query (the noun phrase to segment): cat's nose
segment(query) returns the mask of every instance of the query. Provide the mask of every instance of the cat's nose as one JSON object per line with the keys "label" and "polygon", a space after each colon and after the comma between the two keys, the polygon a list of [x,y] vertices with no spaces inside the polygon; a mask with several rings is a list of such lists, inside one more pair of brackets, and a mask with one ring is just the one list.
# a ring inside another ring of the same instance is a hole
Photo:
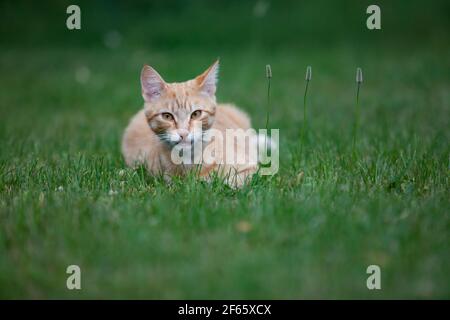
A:
{"label": "cat's nose", "polygon": [[186,140],[187,137],[189,133],[189,131],[185,129],[180,129],[179,128],[178,133],[182,140]]}

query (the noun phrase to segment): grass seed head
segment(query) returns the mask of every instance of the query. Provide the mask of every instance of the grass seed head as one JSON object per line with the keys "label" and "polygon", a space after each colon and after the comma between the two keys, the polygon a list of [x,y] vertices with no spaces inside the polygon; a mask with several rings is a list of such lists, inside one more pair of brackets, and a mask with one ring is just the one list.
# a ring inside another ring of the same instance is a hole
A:
{"label": "grass seed head", "polygon": [[270,64],[269,64],[267,65],[266,66],[266,77],[268,78],[272,78],[272,73]]}
{"label": "grass seed head", "polygon": [[362,69],[358,67],[357,69],[356,78],[356,82],[358,83],[362,83],[363,81]]}
{"label": "grass seed head", "polygon": [[306,70],[306,74],[305,79],[306,81],[310,81],[312,77],[312,70],[311,66],[308,66]]}

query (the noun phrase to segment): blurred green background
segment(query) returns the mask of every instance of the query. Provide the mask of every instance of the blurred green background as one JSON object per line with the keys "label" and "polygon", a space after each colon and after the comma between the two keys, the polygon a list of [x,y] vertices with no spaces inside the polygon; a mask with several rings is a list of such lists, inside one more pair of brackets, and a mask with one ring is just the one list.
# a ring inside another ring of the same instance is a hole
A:
{"label": "blurred green background", "polygon": [[[80,1],[82,30],[66,29],[66,9],[73,1],[1,1],[0,14],[0,298],[449,298],[449,169],[450,1],[134,1]],[[218,101],[236,103],[251,115],[255,128],[264,127],[267,110],[265,64],[272,64],[272,74],[270,127],[280,129],[280,173],[272,178],[254,180],[251,185],[239,191],[183,179],[169,186],[146,175],[144,170],[126,169],[120,153],[120,138],[129,118],[143,106],[138,77],[143,64],[151,64],[168,81],[185,81],[204,71],[218,56],[221,60]],[[355,68],[362,67],[365,79],[361,89],[361,119],[356,156],[351,153],[351,130],[354,120],[355,98]],[[304,152],[300,153],[305,68],[312,65],[313,75],[308,98],[308,130]],[[382,266],[382,291],[369,291],[366,287],[366,267],[372,263]],[[82,291],[69,291],[65,287],[67,265],[78,264],[82,270]],[[366,29],[366,7],[371,4],[380,5],[382,30]]]}

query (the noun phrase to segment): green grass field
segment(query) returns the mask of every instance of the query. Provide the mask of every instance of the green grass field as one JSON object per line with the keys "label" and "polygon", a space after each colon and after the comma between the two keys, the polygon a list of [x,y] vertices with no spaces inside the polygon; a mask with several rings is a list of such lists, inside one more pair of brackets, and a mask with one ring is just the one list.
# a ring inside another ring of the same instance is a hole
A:
{"label": "green grass field", "polygon": [[[2,4],[0,44],[0,298],[162,298],[167,299],[216,298],[450,298],[449,106],[450,102],[450,58],[448,4],[440,0],[424,8],[417,3],[381,1],[383,30],[371,32],[365,28],[367,2],[321,3],[271,3],[264,17],[253,16],[255,2],[192,3],[177,2],[148,8],[141,2],[135,7],[83,3],[82,7],[82,31],[65,30],[65,3],[52,1],[37,8],[12,2]],[[250,114],[255,128],[264,128],[266,113],[265,64],[271,64],[273,70],[270,127],[280,129],[280,171],[276,176],[257,179],[240,191],[187,178],[168,185],[147,175],[144,169],[133,170],[126,168],[120,153],[120,137],[130,117],[142,107],[138,74],[144,62],[152,65],[169,81],[184,81],[203,71],[218,55],[222,59],[218,96],[220,102],[234,102]],[[354,119],[357,66],[365,72],[360,97],[360,119],[356,155],[352,155],[352,128]],[[311,64],[313,72],[308,94],[308,128],[304,150],[300,153],[305,68]],[[82,291],[69,291],[66,287],[66,266],[78,264],[82,271]],[[381,266],[383,289],[370,291],[366,286],[366,267],[372,264]]]}

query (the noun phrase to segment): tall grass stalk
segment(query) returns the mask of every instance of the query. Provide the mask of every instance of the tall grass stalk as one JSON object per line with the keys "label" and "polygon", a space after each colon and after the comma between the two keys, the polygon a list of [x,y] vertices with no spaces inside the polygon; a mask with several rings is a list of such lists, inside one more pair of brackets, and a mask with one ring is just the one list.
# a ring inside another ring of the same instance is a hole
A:
{"label": "tall grass stalk", "polygon": [[269,114],[271,113],[270,96],[271,83],[272,73],[271,67],[268,63],[268,65],[266,65],[266,69],[267,87],[267,109],[266,120],[265,129],[268,130],[269,120]]}
{"label": "tall grass stalk", "polygon": [[359,112],[360,114],[359,107],[359,100],[360,88],[363,81],[362,69],[358,67],[357,69],[356,76],[356,82],[357,86],[356,93],[355,117],[353,131],[353,136],[352,151],[353,155],[355,155],[356,149],[356,145],[357,133],[359,125]]}
{"label": "tall grass stalk", "polygon": [[269,118],[269,114],[272,112],[271,107],[270,94],[271,84],[272,72],[270,64],[269,63],[266,67],[267,88],[267,106],[266,121],[265,125],[266,133],[264,141],[265,149],[267,153],[268,147],[268,136]]}
{"label": "tall grass stalk", "polygon": [[301,135],[301,150],[305,149],[304,148],[305,142],[305,138],[307,127],[307,95],[309,84],[311,80],[312,76],[312,70],[311,66],[308,66],[306,70],[305,80],[306,80],[304,95],[303,104],[303,123]]}

